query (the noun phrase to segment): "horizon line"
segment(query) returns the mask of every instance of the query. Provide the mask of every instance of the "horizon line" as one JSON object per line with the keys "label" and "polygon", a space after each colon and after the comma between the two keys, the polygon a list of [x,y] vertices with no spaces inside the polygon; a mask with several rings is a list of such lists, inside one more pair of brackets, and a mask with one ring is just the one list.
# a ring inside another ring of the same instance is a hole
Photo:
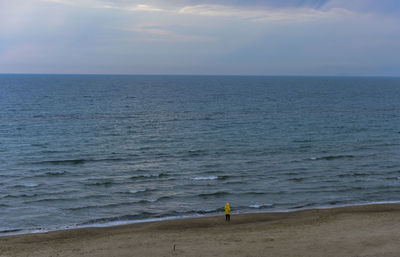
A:
{"label": "horizon line", "polygon": [[158,73],[151,74],[143,73],[145,74],[136,73],[138,74],[133,73],[129,74],[130,73],[17,73],[19,72],[11,73],[1,73],[0,71],[0,75],[54,75],[54,76],[58,75],[73,76],[79,75],[84,76],[197,76],[199,77],[204,76],[227,77],[335,77],[364,78],[362,77],[371,78],[400,78],[400,75],[354,75],[356,74],[348,75],[343,74],[331,75],[326,74],[324,75],[311,75],[289,74],[282,75],[264,74],[178,74],[180,73],[172,74],[166,74]]}

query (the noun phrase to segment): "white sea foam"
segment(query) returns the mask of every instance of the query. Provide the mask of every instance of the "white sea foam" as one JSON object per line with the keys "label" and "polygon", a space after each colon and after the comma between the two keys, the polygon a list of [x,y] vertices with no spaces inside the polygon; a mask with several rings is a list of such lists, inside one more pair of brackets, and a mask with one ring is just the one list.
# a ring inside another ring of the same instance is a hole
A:
{"label": "white sea foam", "polygon": [[37,187],[40,185],[37,183],[23,183],[25,184],[21,184],[20,186],[27,187]]}
{"label": "white sea foam", "polygon": [[129,193],[134,194],[141,192],[145,192],[147,190],[145,189],[135,190],[131,189],[133,190],[129,190]]}
{"label": "white sea foam", "polygon": [[193,180],[215,180],[219,178],[216,176],[209,176],[207,177],[197,177],[191,179]]}
{"label": "white sea foam", "polygon": [[[157,218],[153,218],[129,220],[125,220],[111,221],[103,223],[97,223],[81,225],[68,225],[56,227],[43,228],[12,231],[6,233],[0,234],[0,237],[4,236],[25,234],[40,233],[44,233],[54,231],[64,230],[68,230],[80,228],[101,227],[107,227],[120,225],[151,222],[169,220],[183,219],[197,217],[206,217],[219,216],[214,213],[204,214],[197,213],[197,214],[186,215],[176,216],[170,216]],[[353,206],[364,206],[378,204],[400,204],[400,201],[373,201],[371,202],[358,203],[350,204],[346,204],[334,206],[322,205],[311,208],[291,209],[272,209],[265,213],[291,212],[295,212],[300,210],[313,209],[331,209],[340,207]],[[272,204],[253,204],[248,207],[256,208],[260,208],[263,206],[272,206]],[[252,212],[240,212],[240,211],[236,213],[238,214],[254,213]]]}
{"label": "white sea foam", "polygon": [[256,209],[264,207],[270,207],[273,205],[271,204],[252,204],[248,206],[251,208],[256,208]]}

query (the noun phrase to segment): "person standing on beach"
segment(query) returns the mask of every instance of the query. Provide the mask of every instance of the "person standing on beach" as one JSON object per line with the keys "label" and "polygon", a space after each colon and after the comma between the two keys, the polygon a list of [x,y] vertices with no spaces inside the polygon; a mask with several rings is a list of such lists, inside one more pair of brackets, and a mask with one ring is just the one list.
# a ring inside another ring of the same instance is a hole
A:
{"label": "person standing on beach", "polygon": [[226,217],[226,221],[230,221],[230,216],[231,212],[229,203],[227,202],[224,208],[225,210]]}

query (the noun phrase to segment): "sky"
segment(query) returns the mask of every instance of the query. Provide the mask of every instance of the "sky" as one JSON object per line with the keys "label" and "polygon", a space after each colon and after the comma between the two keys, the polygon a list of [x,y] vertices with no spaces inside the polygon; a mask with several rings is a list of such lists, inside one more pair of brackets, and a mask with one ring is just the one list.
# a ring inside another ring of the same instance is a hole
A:
{"label": "sky", "polygon": [[178,74],[269,75],[374,76],[400,76],[400,0],[394,0],[207,0],[203,1],[195,0],[0,0],[0,73],[18,73],[117,74]]}

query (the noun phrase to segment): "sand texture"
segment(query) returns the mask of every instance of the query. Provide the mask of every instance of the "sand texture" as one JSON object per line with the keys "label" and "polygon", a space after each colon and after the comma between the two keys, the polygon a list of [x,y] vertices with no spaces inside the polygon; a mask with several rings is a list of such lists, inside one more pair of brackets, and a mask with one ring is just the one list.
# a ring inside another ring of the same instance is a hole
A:
{"label": "sand texture", "polygon": [[127,225],[103,228],[90,228],[51,232],[47,233],[0,237],[0,256],[34,257],[39,256],[86,256],[107,257],[130,256],[146,257],[179,256],[185,257],[196,256],[209,256],[228,257],[239,256],[246,257],[269,256],[273,257],[282,256],[297,256],[301,257],[316,256],[320,257],[339,256],[361,257],[374,256],[378,257],[387,256],[400,257],[400,205],[392,205],[375,205],[316,210],[310,210],[287,213],[250,214],[238,215],[233,214],[229,223],[224,221],[224,216],[175,220]]}

